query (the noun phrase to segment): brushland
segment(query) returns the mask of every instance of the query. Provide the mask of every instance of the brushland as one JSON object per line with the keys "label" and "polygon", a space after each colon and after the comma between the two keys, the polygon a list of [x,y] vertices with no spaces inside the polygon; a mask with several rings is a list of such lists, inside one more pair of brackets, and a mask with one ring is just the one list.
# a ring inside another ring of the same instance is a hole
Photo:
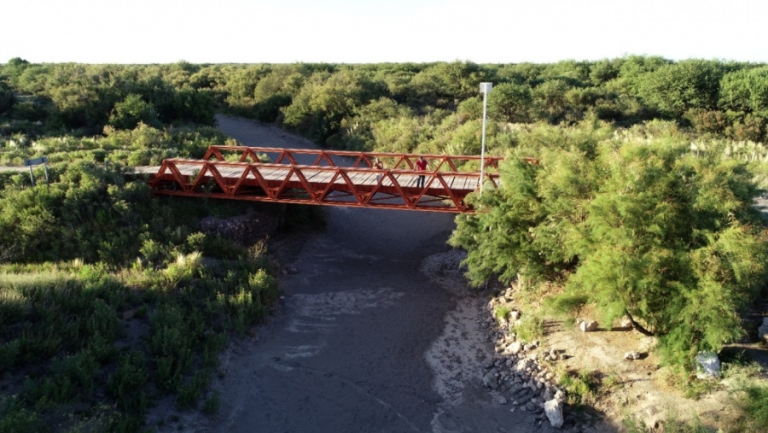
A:
{"label": "brushland", "polygon": [[[631,56],[593,62],[564,61],[552,64],[477,65],[470,62],[362,65],[308,64],[274,65],[121,65],[33,64],[16,57],[0,67],[0,165],[21,166],[26,159],[48,156],[51,184],[45,185],[42,167],[35,167],[36,187],[26,172],[0,173],[0,317],[1,431],[24,431],[46,425],[51,431],[74,431],[92,424],[114,431],[140,431],[145,409],[163,395],[176,395],[179,406],[215,411],[218,399],[205,385],[215,371],[215,356],[230,335],[241,334],[268,310],[278,293],[263,249],[200,232],[202,216],[233,216],[247,212],[245,205],[151,198],[144,183],[125,179],[126,166],[157,164],[165,157],[200,157],[209,144],[234,144],[214,128],[216,111],[276,124],[328,148],[421,153],[480,154],[483,105],[478,83],[494,82],[488,101],[487,153],[508,157],[500,169],[502,186],[471,198],[479,213],[459,216],[452,244],[468,251],[469,278],[478,285],[492,278],[517,286],[531,303],[524,333],[534,339],[548,315],[571,321],[589,311],[605,323],[622,316],[632,317],[635,329],[658,337],[658,353],[674,387],[695,396],[713,388],[695,377],[694,359],[699,350],[725,354],[732,343],[757,340],[756,320],[765,316],[766,230],[752,203],[768,186],[768,66],[696,59],[676,62],[656,57]],[[751,381],[737,393],[742,423],[700,425],[701,429],[765,430],[765,388],[755,380],[766,372],[764,366],[745,369]],[[567,373],[572,388],[599,397],[600,385],[591,371]],[[296,209],[285,216],[306,222],[318,221],[318,214]],[[523,162],[526,156],[540,160],[538,166]]]}

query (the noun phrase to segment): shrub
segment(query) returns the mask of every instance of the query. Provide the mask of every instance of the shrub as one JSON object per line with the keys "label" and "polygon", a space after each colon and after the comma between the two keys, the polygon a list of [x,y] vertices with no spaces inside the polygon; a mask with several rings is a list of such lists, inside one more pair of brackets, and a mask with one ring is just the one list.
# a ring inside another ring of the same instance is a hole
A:
{"label": "shrub", "polygon": [[109,378],[109,389],[111,393],[115,398],[119,409],[128,413],[135,414],[143,414],[148,404],[148,400],[145,386],[148,381],[147,363],[143,352],[134,351],[128,353],[121,357],[120,361],[116,370]]}
{"label": "shrub", "polygon": [[22,408],[4,409],[0,407],[0,431],[7,433],[24,433],[38,431],[45,431],[45,425],[38,414],[26,410]]}
{"label": "shrub", "polygon": [[751,432],[764,431],[768,431],[768,387],[764,386],[748,385],[742,390],[741,394],[737,399],[738,407],[743,411],[744,416],[739,418],[737,425],[738,431]]}
{"label": "shrub", "polygon": [[505,283],[522,276],[533,281],[554,281],[565,288],[549,305],[568,311],[589,303],[607,324],[626,313],[649,332],[659,335],[664,361],[690,369],[694,354],[701,350],[719,351],[725,343],[735,340],[743,333],[739,311],[756,296],[768,269],[768,242],[752,202],[759,192],[744,164],[722,159],[719,153],[690,154],[688,144],[658,139],[649,143],[602,138],[598,130],[593,137],[581,137],[579,132],[561,131],[563,138],[539,150],[541,165],[530,165],[514,157],[501,167],[501,187],[485,190],[482,195],[468,198],[481,211],[473,215],[460,215],[450,244],[468,249],[466,262],[471,280],[477,284],[495,275]]}
{"label": "shrub", "polygon": [[212,392],[206,397],[203,408],[203,412],[209,415],[213,415],[219,412],[221,404],[221,397],[219,391]]}

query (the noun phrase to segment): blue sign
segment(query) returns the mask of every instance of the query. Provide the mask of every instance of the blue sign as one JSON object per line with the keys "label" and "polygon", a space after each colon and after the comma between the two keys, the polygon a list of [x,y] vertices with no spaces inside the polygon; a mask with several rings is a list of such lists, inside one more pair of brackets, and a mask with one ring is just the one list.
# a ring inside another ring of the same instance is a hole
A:
{"label": "blue sign", "polygon": [[45,163],[48,161],[46,156],[45,156],[33,159],[28,159],[24,161],[24,166],[29,166],[41,164]]}

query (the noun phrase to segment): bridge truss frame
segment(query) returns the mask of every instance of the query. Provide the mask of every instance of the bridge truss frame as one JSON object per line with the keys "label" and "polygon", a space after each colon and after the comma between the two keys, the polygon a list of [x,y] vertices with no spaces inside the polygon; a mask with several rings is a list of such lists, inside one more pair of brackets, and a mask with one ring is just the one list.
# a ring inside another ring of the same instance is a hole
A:
{"label": "bridge truss frame", "polygon": [[[434,168],[422,172],[414,169],[418,154],[267,148],[236,146],[211,146],[202,160],[176,159],[165,159],[158,172],[150,177],[149,184],[157,194],[289,203],[460,213],[471,213],[475,210],[465,202],[466,196],[477,189],[481,177],[474,167],[479,167],[481,157],[476,156],[424,155]],[[485,158],[485,167],[497,169],[485,172],[485,181],[499,186],[498,163],[504,158],[489,156]],[[385,159],[392,168],[376,169],[373,162],[377,158]],[[424,187],[418,187],[414,181],[421,175],[425,176]],[[275,162],[263,162],[265,156]]]}

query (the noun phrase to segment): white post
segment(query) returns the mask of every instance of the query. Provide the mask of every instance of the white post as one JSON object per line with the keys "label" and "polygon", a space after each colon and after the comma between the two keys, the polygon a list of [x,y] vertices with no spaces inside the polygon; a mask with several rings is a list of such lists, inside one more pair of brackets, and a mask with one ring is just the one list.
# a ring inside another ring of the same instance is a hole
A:
{"label": "white post", "polygon": [[487,100],[487,94],[491,91],[492,87],[492,83],[480,83],[480,90],[483,94],[483,110],[482,129],[481,152],[481,160],[480,183],[480,190],[482,193],[484,181],[484,176],[485,158],[484,160],[485,148],[486,124]]}

